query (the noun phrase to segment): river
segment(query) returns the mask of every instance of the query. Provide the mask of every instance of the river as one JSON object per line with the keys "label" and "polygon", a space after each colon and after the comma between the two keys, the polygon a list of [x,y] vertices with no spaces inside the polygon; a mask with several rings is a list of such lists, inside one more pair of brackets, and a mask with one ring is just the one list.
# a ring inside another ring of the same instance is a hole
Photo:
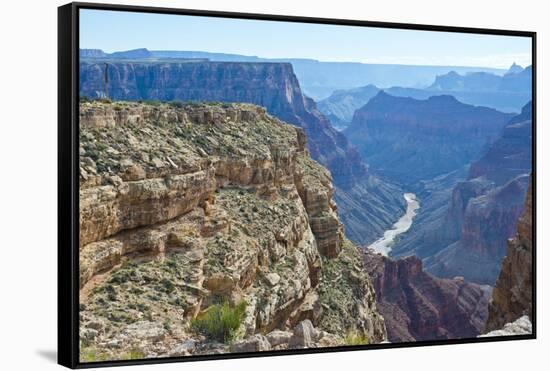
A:
{"label": "river", "polygon": [[383,237],[382,237],[366,247],[385,256],[387,256],[391,252],[394,241],[397,236],[409,230],[413,223],[413,220],[420,206],[419,202],[418,202],[414,193],[404,193],[404,197],[407,203],[407,207],[406,211],[397,222],[393,225],[391,229],[385,231]]}

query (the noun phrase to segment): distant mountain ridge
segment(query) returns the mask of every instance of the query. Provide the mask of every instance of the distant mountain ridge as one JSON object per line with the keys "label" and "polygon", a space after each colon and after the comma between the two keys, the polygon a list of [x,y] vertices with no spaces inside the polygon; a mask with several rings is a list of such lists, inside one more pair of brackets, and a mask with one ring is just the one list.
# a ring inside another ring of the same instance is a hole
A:
{"label": "distant mountain ridge", "polygon": [[450,95],[433,96],[425,100],[393,96],[381,91],[377,95],[355,113],[352,123],[344,132],[374,171],[403,184],[412,186],[422,180],[427,180],[456,170],[469,163],[477,157],[485,145],[496,138],[504,126],[512,116],[486,107],[478,107],[461,103]]}
{"label": "distant mountain ridge", "polygon": [[502,76],[484,72],[476,72],[462,75],[452,71],[444,75],[437,76],[435,82],[426,90],[439,91],[473,91],[477,92],[488,91],[527,92],[531,91],[532,87],[531,83],[532,67],[529,66],[524,69],[516,65],[509,68],[509,72]]}
{"label": "distant mountain ridge", "polygon": [[[446,74],[436,76],[434,80],[429,87],[423,89],[394,86],[383,90],[391,95],[421,99],[426,99],[435,95],[452,95],[463,103],[493,108],[505,112],[519,112],[524,105],[531,99],[531,89],[532,67],[528,65],[525,69],[515,64],[510,67],[507,73],[502,76],[491,73],[481,72],[474,72],[463,75],[451,70]],[[341,130],[348,126],[352,119],[355,111],[366,103],[382,89],[372,84],[357,88],[334,91],[330,96],[318,102],[318,106],[321,112],[331,119],[334,125]]]}
{"label": "distant mountain ridge", "polygon": [[114,53],[90,54],[87,49],[80,49],[81,58],[105,58],[128,59],[142,58],[163,59],[177,58],[190,59],[207,59],[211,61],[256,62],[287,62],[291,64],[305,94],[316,100],[327,98],[334,91],[340,89],[348,89],[363,86],[371,83],[381,87],[401,86],[410,87],[427,86],[432,83],[437,75],[441,75],[454,70],[460,73],[479,71],[501,74],[505,74],[506,70],[493,68],[453,66],[437,66],[376,64],[349,62],[325,62],[312,59],[300,58],[264,58],[234,54],[197,51],[148,50],[143,48],[127,51],[122,51]]}

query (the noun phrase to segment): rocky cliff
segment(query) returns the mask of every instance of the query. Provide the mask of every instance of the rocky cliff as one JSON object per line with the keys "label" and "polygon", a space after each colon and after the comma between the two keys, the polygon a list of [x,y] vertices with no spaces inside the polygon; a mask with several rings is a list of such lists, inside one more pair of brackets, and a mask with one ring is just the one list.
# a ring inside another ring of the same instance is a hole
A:
{"label": "rocky cliff", "polygon": [[528,175],[521,175],[500,187],[489,187],[488,191],[468,201],[460,229],[459,239],[427,259],[425,263],[428,271],[440,277],[464,276],[467,280],[485,284],[494,285],[499,273],[502,261],[506,251],[507,240],[514,235],[518,218],[522,214],[524,206],[524,200],[528,185]]}
{"label": "rocky cliff", "polygon": [[[192,62],[170,63],[140,62],[107,62],[109,81],[109,96],[114,99],[127,100],[238,102],[252,103],[265,107],[269,113],[286,122],[302,127],[308,136],[308,146],[312,157],[331,169],[333,177],[338,184],[354,183],[355,179],[363,177],[366,170],[361,162],[358,154],[349,144],[343,135],[333,130],[328,121],[317,111],[313,102],[302,94],[299,83],[289,63]],[[80,94],[89,97],[101,97],[105,92],[104,77],[105,63],[91,62],[81,62]]]}
{"label": "rocky cliff", "polygon": [[[173,104],[105,103],[80,103],[80,279],[81,357],[86,360],[114,359],[343,345],[348,333],[359,334],[364,341],[379,342],[385,339],[384,320],[375,308],[373,288],[363,268],[358,249],[344,238],[333,197],[332,179],[329,172],[309,157],[303,131],[268,115],[262,107],[244,104]],[[236,317],[236,327],[217,336],[206,319],[221,311]]]}
{"label": "rocky cliff", "polygon": [[[335,184],[335,196],[340,208],[340,214],[346,226],[346,233],[349,238],[360,244],[372,242],[404,212],[405,205],[400,188],[394,184],[381,180],[369,173],[358,152],[350,144],[344,135],[333,128],[328,120],[318,111],[314,102],[303,94],[291,64],[287,63],[200,62],[129,62],[108,60],[109,94],[112,98],[132,100],[146,99],[161,100],[239,102],[247,102],[265,107],[269,113],[284,121],[303,128],[308,138],[307,145],[312,157],[330,170]],[[80,64],[80,94],[89,97],[100,97],[105,91],[103,75],[106,61],[85,61]]]}
{"label": "rocky cliff", "polygon": [[461,103],[451,96],[433,96],[426,100],[417,100],[412,98],[396,97],[381,91],[364,106],[356,111],[351,125],[345,130],[345,134],[358,149],[373,170],[383,174],[401,183],[414,185],[423,180],[428,180],[458,169],[474,160],[488,143],[495,139],[512,116],[489,108],[472,106]]}
{"label": "rocky cliff", "polygon": [[486,326],[486,332],[501,329],[505,324],[513,322],[523,316],[532,319],[532,303],[533,283],[532,279],[533,265],[533,228],[532,182],[530,182],[525,203],[525,209],[519,221],[515,237],[508,241],[506,256],[503,261],[501,270],[494,289],[489,307],[489,314]]}
{"label": "rocky cliff", "polygon": [[403,342],[427,340],[437,340],[475,337],[483,331],[487,315],[487,306],[490,296],[490,287],[470,283],[459,277],[451,279],[441,279],[423,271],[421,260],[413,256],[396,260],[365,250],[364,255],[364,261],[375,288],[376,293],[377,307],[384,317],[389,341],[394,342]]}
{"label": "rocky cliff", "polygon": [[532,164],[532,136],[531,103],[523,108],[521,114],[514,117],[503,130],[499,138],[492,144],[481,158],[470,165],[468,180],[458,183],[454,188],[443,223],[431,233],[429,238],[424,241],[432,244],[431,255],[420,255],[427,258],[426,267],[432,273],[446,277],[461,275],[476,282],[494,284],[500,271],[502,260],[506,252],[507,239],[515,234],[517,221],[523,211],[528,184],[528,177]]}
{"label": "rocky cliff", "polygon": [[[435,77],[453,71],[463,74],[480,71],[498,73],[505,73],[503,69],[476,67],[408,65],[355,63],[345,62],[329,62],[300,58],[263,58],[255,56],[201,51],[136,49],[111,53],[100,52],[95,59],[99,62],[106,59],[124,59],[135,58],[137,52],[146,58],[152,58],[166,62],[174,61],[174,59],[200,59],[221,62],[278,62],[291,63],[305,93],[317,101],[326,98],[337,89],[348,89],[364,85],[369,82],[381,86],[425,86],[432,83]],[[93,55],[95,50],[81,49],[81,55]]]}
{"label": "rocky cliff", "polygon": [[499,137],[483,155],[480,159],[471,164],[469,172],[469,179],[482,177],[498,185],[501,185],[513,178],[519,175],[529,173],[532,166],[532,153],[531,149],[532,143],[532,105],[529,101],[522,109],[520,114],[512,118],[503,130]]}

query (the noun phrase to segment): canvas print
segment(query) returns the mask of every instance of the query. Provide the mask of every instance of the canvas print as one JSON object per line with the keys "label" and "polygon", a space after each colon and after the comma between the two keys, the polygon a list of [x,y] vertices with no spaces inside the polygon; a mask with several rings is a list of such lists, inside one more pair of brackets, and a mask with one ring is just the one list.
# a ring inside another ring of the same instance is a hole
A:
{"label": "canvas print", "polygon": [[532,41],[531,37],[469,33],[89,9],[79,9],[79,362],[92,362],[375,345],[530,334],[532,330],[533,185]]}

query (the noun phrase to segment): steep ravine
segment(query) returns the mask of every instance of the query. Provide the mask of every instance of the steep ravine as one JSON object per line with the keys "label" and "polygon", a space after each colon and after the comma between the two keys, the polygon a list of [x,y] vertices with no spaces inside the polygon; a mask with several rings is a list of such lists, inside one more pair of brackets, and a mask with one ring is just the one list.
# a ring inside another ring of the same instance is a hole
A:
{"label": "steep ravine", "polygon": [[[81,356],[88,360],[134,358],[343,345],[347,334],[357,334],[373,344],[387,339],[384,321],[376,308],[374,291],[357,248],[345,238],[333,198],[331,173],[309,157],[304,132],[269,115],[261,107],[245,104],[219,104],[155,105],[118,102],[112,103],[80,103],[80,284]],[[193,329],[192,321],[220,303],[245,307],[243,320],[232,340],[223,343]]]}

